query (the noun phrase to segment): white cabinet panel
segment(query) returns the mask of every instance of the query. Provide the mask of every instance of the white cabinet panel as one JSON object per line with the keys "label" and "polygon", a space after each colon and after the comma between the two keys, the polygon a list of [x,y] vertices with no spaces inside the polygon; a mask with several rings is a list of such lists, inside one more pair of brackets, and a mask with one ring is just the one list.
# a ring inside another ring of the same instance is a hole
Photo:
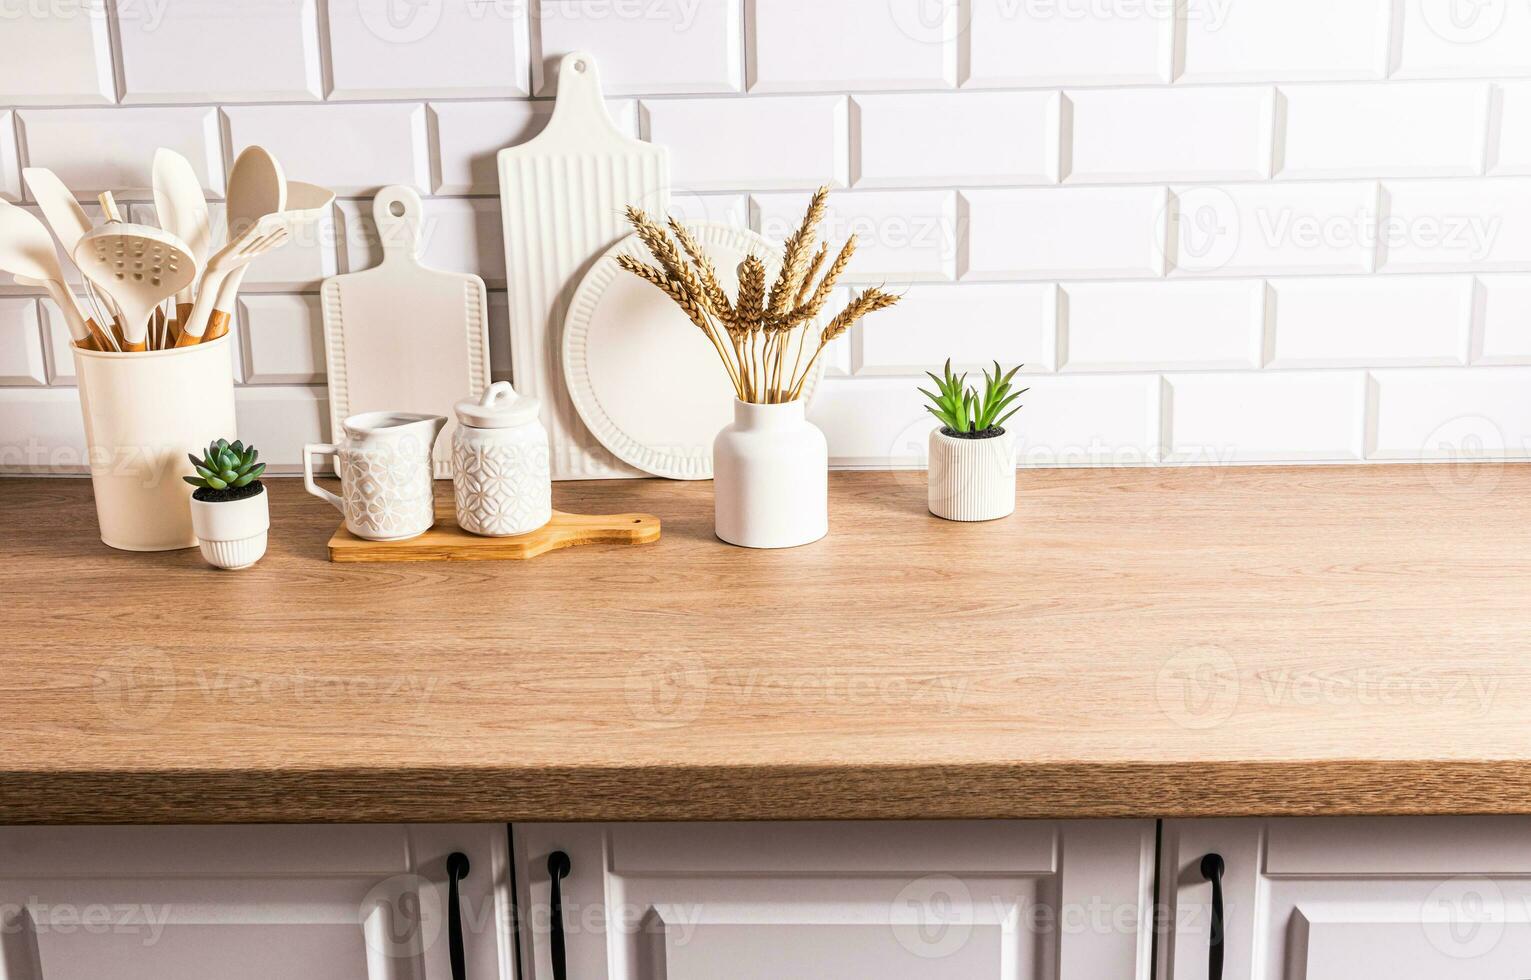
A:
{"label": "white cabinet panel", "polygon": [[506,828],[496,824],[448,826],[300,826],[0,828],[0,976],[8,980],[197,980],[214,977],[224,980],[449,980],[447,856],[456,850],[468,855],[471,870],[460,886],[466,963],[470,976],[514,980]]}
{"label": "white cabinet panel", "polygon": [[1147,978],[1154,829],[1152,821],[993,822],[648,824],[526,824],[513,827],[524,975],[537,980],[552,980],[552,917],[548,855],[563,850],[572,867],[560,890],[568,976],[586,980],[775,980],[786,977],[886,980],[982,980]]}
{"label": "white cabinet panel", "polygon": [[1168,917],[1176,926],[1161,942],[1158,975],[1166,980],[1204,980],[1208,977],[1211,886],[1198,872],[1202,855],[1213,851],[1223,855],[1226,938],[1223,980],[1350,980],[1375,977],[1391,980],[1468,980],[1524,976],[1531,948],[1531,817],[1403,817],[1169,821],[1164,824],[1161,871]]}

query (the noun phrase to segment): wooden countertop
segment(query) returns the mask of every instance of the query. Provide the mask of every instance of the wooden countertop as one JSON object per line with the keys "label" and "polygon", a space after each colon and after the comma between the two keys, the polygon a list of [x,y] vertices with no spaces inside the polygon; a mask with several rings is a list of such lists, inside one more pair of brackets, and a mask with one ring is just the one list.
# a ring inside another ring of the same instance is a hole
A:
{"label": "wooden countertop", "polygon": [[581,548],[520,563],[329,564],[324,549],[337,515],[290,480],[273,481],[271,553],[249,572],[215,573],[192,550],[147,556],[110,551],[97,541],[88,483],[80,480],[0,480],[0,823],[1153,816],[1280,814],[1531,812],[1531,465],[1032,471],[1022,473],[1017,515],[989,525],[948,524],[925,513],[923,473],[834,473],[830,538],[799,550],[755,553],[722,545],[711,534],[711,484],[640,481],[557,485],[554,503],[573,512],[647,511],[663,517],[664,539],[654,546]]}

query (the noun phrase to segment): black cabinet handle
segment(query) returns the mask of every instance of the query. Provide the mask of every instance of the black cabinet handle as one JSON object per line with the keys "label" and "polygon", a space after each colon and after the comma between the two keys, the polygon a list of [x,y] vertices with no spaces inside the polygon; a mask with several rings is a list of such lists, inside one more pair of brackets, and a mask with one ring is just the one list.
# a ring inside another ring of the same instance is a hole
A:
{"label": "black cabinet handle", "polygon": [[563,878],[570,874],[572,866],[569,856],[561,850],[550,853],[547,864],[550,881],[551,924],[551,942],[550,955],[554,980],[566,980],[567,975],[565,942],[562,909],[561,883]]}
{"label": "black cabinet handle", "polygon": [[450,956],[452,980],[466,980],[464,945],[460,909],[459,881],[468,876],[470,867],[468,857],[460,852],[454,852],[447,858],[447,869],[449,880],[448,911]]}
{"label": "black cabinet handle", "polygon": [[1205,855],[1200,861],[1200,873],[1204,879],[1211,882],[1213,891],[1211,930],[1209,948],[1208,980],[1222,980],[1224,956],[1224,907],[1222,885],[1222,878],[1225,871],[1225,862],[1221,855],[1214,852]]}

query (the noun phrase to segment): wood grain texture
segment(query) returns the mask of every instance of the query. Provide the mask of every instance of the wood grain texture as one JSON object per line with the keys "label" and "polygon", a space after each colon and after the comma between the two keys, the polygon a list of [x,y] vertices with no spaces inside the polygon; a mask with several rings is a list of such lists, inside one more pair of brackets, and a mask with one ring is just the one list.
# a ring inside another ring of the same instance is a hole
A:
{"label": "wood grain texture", "polygon": [[457,524],[452,500],[436,500],[436,524],[422,535],[402,541],[374,541],[356,537],[341,524],[328,543],[330,559],[336,562],[463,561],[484,560],[525,560],[570,547],[598,544],[638,545],[659,541],[662,525],[658,518],[645,514],[577,515],[555,510],[547,525],[526,534],[497,537],[482,536],[465,531]]}
{"label": "wood grain texture", "polygon": [[1531,466],[1407,466],[1022,471],[1016,515],[990,524],[950,524],[926,514],[924,473],[833,473],[830,537],[807,547],[775,552],[728,548],[711,535],[711,484],[638,481],[557,484],[555,505],[578,513],[651,512],[665,521],[664,539],[648,547],[580,547],[545,562],[333,564],[326,557],[335,512],[292,481],[272,481],[270,553],[253,570],[215,573],[192,550],[144,556],[110,551],[96,540],[88,483],[74,480],[0,480],[5,562],[0,563],[0,823],[1164,816],[1531,812]]}

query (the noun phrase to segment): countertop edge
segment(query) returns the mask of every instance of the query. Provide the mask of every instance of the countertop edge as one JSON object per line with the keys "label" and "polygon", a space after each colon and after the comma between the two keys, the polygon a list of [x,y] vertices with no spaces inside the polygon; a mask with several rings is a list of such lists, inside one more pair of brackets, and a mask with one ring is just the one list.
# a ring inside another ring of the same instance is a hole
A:
{"label": "countertop edge", "polygon": [[0,824],[71,824],[488,822],[1167,818],[1383,815],[1531,814],[1530,760],[1323,761],[898,765],[866,767],[684,766],[556,769],[364,769],[308,770],[0,771]]}

